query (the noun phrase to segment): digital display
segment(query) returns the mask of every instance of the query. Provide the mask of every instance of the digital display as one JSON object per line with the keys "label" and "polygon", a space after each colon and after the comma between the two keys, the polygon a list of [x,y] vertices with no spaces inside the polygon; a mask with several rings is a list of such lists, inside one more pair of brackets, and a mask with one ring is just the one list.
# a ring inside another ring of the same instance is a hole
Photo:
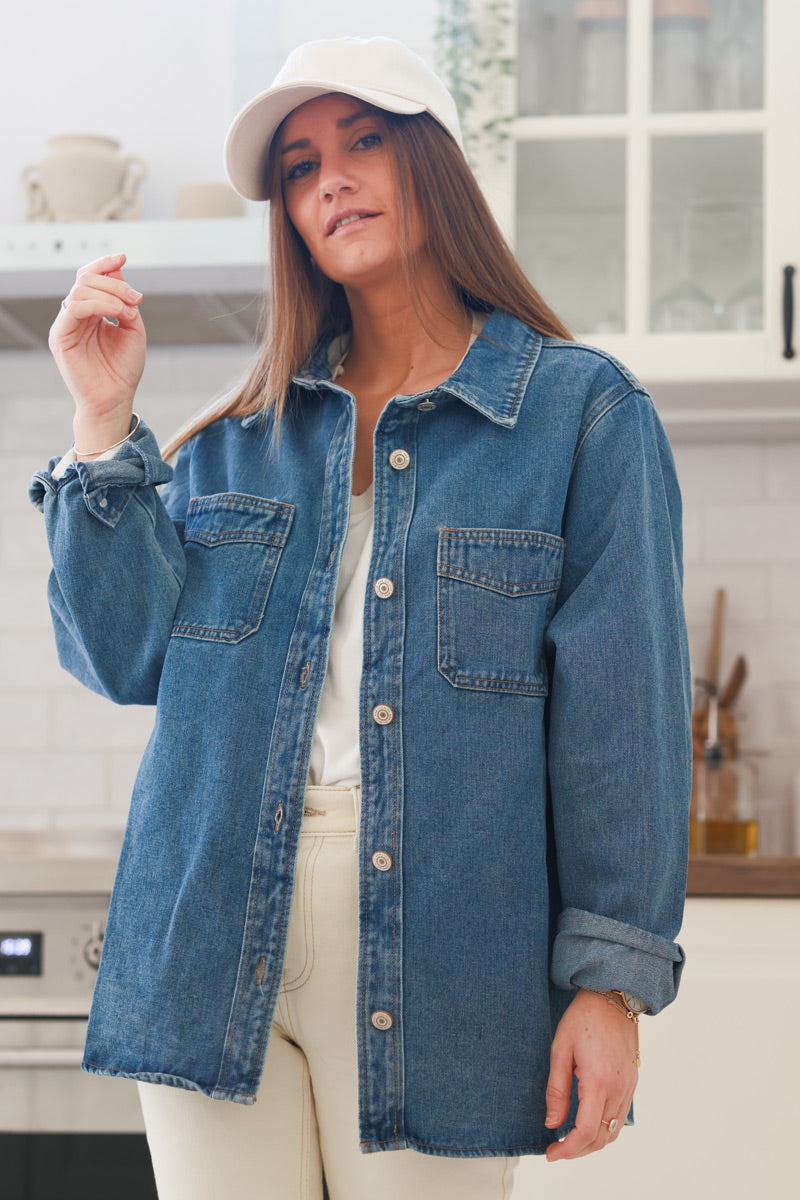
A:
{"label": "digital display", "polygon": [[42,948],[43,936],[41,932],[0,931],[0,976],[23,975],[37,976],[42,974]]}

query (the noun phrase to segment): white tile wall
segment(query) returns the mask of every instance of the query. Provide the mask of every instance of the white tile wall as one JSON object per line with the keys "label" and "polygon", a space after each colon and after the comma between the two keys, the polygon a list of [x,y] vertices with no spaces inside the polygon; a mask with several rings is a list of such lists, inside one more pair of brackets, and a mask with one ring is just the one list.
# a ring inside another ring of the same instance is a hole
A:
{"label": "white tile wall", "polygon": [[[57,663],[46,595],[49,562],[42,518],[27,501],[27,486],[32,473],[71,445],[72,403],[48,354],[6,353],[0,356],[0,830],[122,830],[138,762],[153,723],[153,709],[137,706],[117,707],[79,685]],[[162,440],[208,400],[231,384],[247,366],[242,350],[214,347],[201,350],[151,350],[136,404]]]}
{"label": "white tile wall", "polygon": [[746,655],[749,676],[736,709],[743,755],[753,761],[758,775],[764,852],[780,853],[793,845],[792,799],[795,776],[800,772],[800,441],[781,444],[678,445],[674,448],[685,504],[685,599],[693,666],[697,675],[704,674],[715,589],[726,588],[726,617],[720,677],[724,680],[737,654]]}
{"label": "white tile wall", "polygon": [[[152,725],[152,711],[137,707],[118,708],[80,687],[57,664],[45,598],[47,557],[41,516],[27,503],[26,488],[31,472],[71,444],[71,403],[48,355],[3,354],[0,404],[0,828],[122,828],[140,754]],[[750,675],[737,710],[744,749],[757,763],[763,803],[765,850],[788,849],[792,834],[788,816],[794,776],[800,769],[800,441],[784,444],[676,445],[675,454],[684,495],[685,599],[695,673],[703,675],[714,592],[720,585],[727,590],[727,616],[722,665],[723,678],[738,653],[746,654]],[[137,405],[162,439],[215,393],[230,385],[247,363],[240,350],[152,350]]]}

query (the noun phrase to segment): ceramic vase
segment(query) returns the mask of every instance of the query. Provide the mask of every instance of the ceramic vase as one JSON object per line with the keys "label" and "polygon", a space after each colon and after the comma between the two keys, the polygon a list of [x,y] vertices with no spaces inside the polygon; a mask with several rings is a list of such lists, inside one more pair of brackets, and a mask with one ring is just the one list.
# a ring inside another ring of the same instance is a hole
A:
{"label": "ceramic vase", "polygon": [[27,221],[97,221],[135,218],[141,215],[142,204],[136,193],[140,183],[146,174],[146,166],[139,158],[121,156],[119,142],[112,138],[94,135],[71,134],[52,137],[47,142],[48,154],[40,163],[27,167],[20,177],[28,199]]}

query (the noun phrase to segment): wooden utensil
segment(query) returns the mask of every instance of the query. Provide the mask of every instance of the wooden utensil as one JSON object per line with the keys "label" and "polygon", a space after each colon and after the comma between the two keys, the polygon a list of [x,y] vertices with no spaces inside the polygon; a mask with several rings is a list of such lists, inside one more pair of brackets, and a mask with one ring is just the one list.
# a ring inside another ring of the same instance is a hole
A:
{"label": "wooden utensil", "polygon": [[731,708],[740,694],[747,676],[747,664],[744,656],[739,654],[735,660],[729,675],[719,695],[719,702],[720,708]]}

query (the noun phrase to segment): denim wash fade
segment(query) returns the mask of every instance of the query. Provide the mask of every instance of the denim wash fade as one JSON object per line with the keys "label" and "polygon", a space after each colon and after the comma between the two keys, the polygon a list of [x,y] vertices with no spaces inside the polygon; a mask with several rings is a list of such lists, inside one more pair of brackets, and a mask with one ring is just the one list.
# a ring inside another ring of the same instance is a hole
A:
{"label": "denim wash fade", "polygon": [[[496,310],[454,375],[430,392],[394,398],[381,413],[374,434],[374,542],[365,605],[360,719],[361,787],[357,1025],[361,1143],[365,1152],[405,1148],[452,1156],[539,1154],[572,1125],[544,1128],[549,1052],[555,1026],[578,986],[627,989],[657,1012],[675,997],[684,957],[677,943],[685,889],[691,761],[689,664],[681,597],[681,507],[672,454],[650,399],[632,374],[603,351],[543,336]],[[31,498],[44,512],[54,566],[48,589],[61,663],[85,685],[119,703],[158,704],[155,726],[136,780],[89,1025],[84,1066],[89,1071],[173,1084],[244,1104],[255,1101],[280,982],[315,716],[325,671],[338,566],[347,531],[355,428],[355,399],[332,380],[324,344],[295,382],[278,446],[262,416],[218,420],[181,448],[172,473],[144,423],[113,460],[74,463],[57,483],[46,470],[32,479]],[[390,870],[375,868],[375,853],[390,855]]]}

